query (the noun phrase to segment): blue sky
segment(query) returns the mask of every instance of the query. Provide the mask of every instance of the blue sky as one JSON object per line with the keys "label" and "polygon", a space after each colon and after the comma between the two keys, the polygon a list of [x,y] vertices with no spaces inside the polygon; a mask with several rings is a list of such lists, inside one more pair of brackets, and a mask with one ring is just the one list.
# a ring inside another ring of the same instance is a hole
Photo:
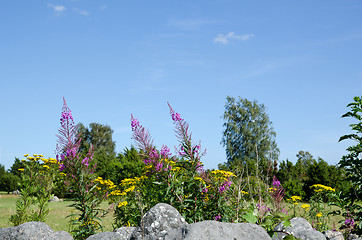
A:
{"label": "blue sky", "polygon": [[97,0],[2,1],[0,8],[0,101],[1,113],[0,136],[0,162],[8,169],[16,157],[34,153],[53,158],[63,98],[64,95],[76,121],[87,125],[92,122],[107,124],[113,127],[117,153],[132,145],[130,121],[131,112],[150,131],[158,148],[165,144],[173,148],[177,143],[167,104],[167,100],[189,123],[195,140],[200,140],[208,154],[202,159],[207,168],[216,168],[219,163],[225,162],[225,152],[221,144],[224,105],[227,96],[247,98],[264,104],[277,134],[276,140],[280,151],[280,160],[289,159],[295,163],[298,150],[309,151],[315,158],[320,157],[332,164],[336,164],[345,153],[346,148],[351,142],[338,143],[339,136],[350,133],[350,120],[339,117],[347,111],[346,105],[362,93],[362,1],[358,0],[251,1],[235,0],[179,1],[119,1]]}

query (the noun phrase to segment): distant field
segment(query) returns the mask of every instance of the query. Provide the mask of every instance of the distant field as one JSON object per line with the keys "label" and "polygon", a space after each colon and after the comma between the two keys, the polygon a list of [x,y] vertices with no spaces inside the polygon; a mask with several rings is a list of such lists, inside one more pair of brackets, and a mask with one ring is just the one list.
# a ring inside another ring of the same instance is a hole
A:
{"label": "distant field", "polygon": [[[71,208],[67,207],[71,202],[67,201],[61,202],[53,202],[49,203],[49,207],[51,210],[50,214],[48,215],[46,223],[55,231],[69,231],[68,221],[65,217],[71,213]],[[3,192],[0,192],[0,228],[12,226],[9,220],[10,216],[16,212],[16,205],[17,195],[9,195]],[[103,220],[104,231],[112,231],[113,212],[110,212]],[[339,216],[331,216],[331,220],[329,224],[329,229],[337,228],[341,225],[337,222],[343,218]],[[293,215],[292,204],[287,204],[286,207],[288,211],[288,215]],[[297,206],[297,216],[303,216],[303,209]],[[106,209],[109,205],[106,203],[102,203],[102,208]],[[336,224],[333,227],[333,221]]]}

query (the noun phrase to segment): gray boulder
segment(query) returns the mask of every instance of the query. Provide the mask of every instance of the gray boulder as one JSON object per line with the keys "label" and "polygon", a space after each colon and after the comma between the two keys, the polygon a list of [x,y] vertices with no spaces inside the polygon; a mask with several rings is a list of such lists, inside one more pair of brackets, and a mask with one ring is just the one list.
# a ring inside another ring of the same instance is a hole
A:
{"label": "gray boulder", "polygon": [[16,190],[11,193],[14,195],[20,195],[20,191],[18,190]]}
{"label": "gray boulder", "polygon": [[58,232],[54,232],[49,226],[42,222],[28,222],[18,226],[6,228],[0,228],[0,239],[3,240],[73,240],[73,238],[68,232],[62,231]]}
{"label": "gray boulder", "polygon": [[113,231],[118,233],[123,237],[120,239],[124,240],[128,240],[131,236],[131,234],[135,231],[136,227],[123,227],[116,229]]}
{"label": "gray boulder", "polygon": [[114,232],[100,232],[102,233],[98,233],[87,238],[86,240],[127,240],[127,238],[122,238],[122,235],[120,233]]}
{"label": "gray boulder", "polygon": [[173,207],[167,204],[159,203],[153,207],[148,211],[146,213],[143,217],[143,222],[142,220],[136,228],[131,235],[130,240],[161,240],[165,239],[165,237],[170,231],[179,229],[186,226],[187,222],[185,220],[177,210]]}
{"label": "gray boulder", "polygon": [[132,233],[136,228],[134,227],[122,227],[117,229],[112,232],[104,232],[98,233],[87,238],[86,240],[128,240],[130,237]]}
{"label": "gray boulder", "polygon": [[203,222],[194,223],[186,225],[178,229],[170,231],[165,237],[165,240],[201,240],[205,239],[212,240],[235,240],[233,239],[242,240],[271,240],[271,238],[266,231],[262,227],[255,224],[247,223],[228,223],[213,221],[201,221]]}
{"label": "gray boulder", "polygon": [[[305,219],[300,217],[297,217],[290,220],[292,226],[284,227],[283,222],[277,225],[274,230],[278,233],[273,236],[273,240],[281,240],[288,234],[285,234],[287,233],[292,235],[297,238],[299,238],[303,240],[326,240],[326,239],[325,235],[318,231],[314,230],[310,223],[306,220]],[[287,232],[282,234],[282,231]]]}
{"label": "gray boulder", "polygon": [[50,200],[49,198],[49,202],[59,202],[60,200],[57,196],[53,196]]}
{"label": "gray boulder", "polygon": [[325,236],[327,240],[344,240],[344,237],[342,233],[337,231],[336,231],[326,230],[328,231],[324,231],[323,233]]}

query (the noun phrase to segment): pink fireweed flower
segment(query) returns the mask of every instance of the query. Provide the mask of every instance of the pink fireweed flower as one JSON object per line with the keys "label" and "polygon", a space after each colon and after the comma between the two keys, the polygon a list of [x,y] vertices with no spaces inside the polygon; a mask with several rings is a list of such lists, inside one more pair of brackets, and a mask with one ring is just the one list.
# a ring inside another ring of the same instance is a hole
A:
{"label": "pink fireweed flower", "polygon": [[180,115],[179,113],[173,112],[172,114],[171,112],[172,119],[174,122],[181,121],[183,120]]}
{"label": "pink fireweed flower", "polygon": [[86,165],[84,166],[89,166],[89,159],[90,158],[86,157],[82,160],[82,164]]}
{"label": "pink fireweed flower", "polygon": [[131,123],[132,131],[135,131],[136,128],[140,126],[140,125],[138,120],[134,118],[135,119],[132,119]]}
{"label": "pink fireweed flower", "polygon": [[133,134],[132,139],[135,140],[138,148],[143,151],[145,156],[149,156],[148,155],[153,149],[153,140],[148,130],[147,130],[141,125],[140,124],[137,119],[134,118],[132,114],[131,115],[131,123]]}
{"label": "pink fireweed flower", "polygon": [[278,182],[278,180],[274,175],[273,180],[273,181],[272,185],[276,187],[279,187],[281,184],[279,180]]}
{"label": "pink fireweed flower", "polygon": [[156,149],[152,149],[149,155],[151,158],[155,159],[159,159],[159,154],[157,150]]}
{"label": "pink fireweed flower", "polygon": [[231,181],[224,181],[226,182],[222,182],[224,183],[219,187],[218,188],[220,194],[225,191],[228,190],[231,185]]}
{"label": "pink fireweed flower", "polygon": [[215,221],[219,221],[217,220],[221,219],[221,217],[222,216],[218,215],[214,218]]}
{"label": "pink fireweed flower", "polygon": [[161,148],[161,152],[160,150],[161,155],[163,158],[167,158],[167,159],[171,156],[170,151],[170,149],[165,145],[164,144]]}
{"label": "pink fireweed flower", "polygon": [[276,211],[281,211],[283,208],[283,201],[285,194],[285,190],[282,186],[280,182],[274,175],[273,177],[273,185],[274,187],[270,194],[272,198],[273,203],[275,207]]}
{"label": "pink fireweed flower", "polygon": [[[78,150],[80,145],[80,141],[78,131],[78,126],[74,124],[74,122],[71,111],[67,105],[65,100],[63,97],[63,104],[61,116],[60,120],[61,126],[59,130],[58,129],[59,134],[56,136],[58,137],[56,150],[56,154],[57,156],[61,156],[69,149],[76,149],[75,152]],[[58,157],[57,160],[59,160]]]}
{"label": "pink fireweed flower", "polygon": [[355,223],[353,218],[349,219],[346,219],[344,225],[345,223],[346,227],[353,227]]}

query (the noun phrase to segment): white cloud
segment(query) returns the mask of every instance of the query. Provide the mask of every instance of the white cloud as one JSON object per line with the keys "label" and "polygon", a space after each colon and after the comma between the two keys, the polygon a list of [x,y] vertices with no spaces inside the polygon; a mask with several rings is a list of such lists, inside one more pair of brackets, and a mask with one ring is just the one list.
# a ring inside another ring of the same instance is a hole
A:
{"label": "white cloud", "polygon": [[235,35],[235,33],[233,32],[229,32],[229,33],[225,35],[221,34],[218,34],[218,35],[214,40],[215,43],[220,42],[218,43],[227,44],[229,41],[229,39],[234,39],[242,41],[248,40],[253,37],[254,37],[254,33],[242,35]]}
{"label": "white cloud", "polygon": [[73,8],[74,11],[79,14],[85,16],[89,16],[90,14],[91,13],[85,10],[81,10],[77,8]]}
{"label": "white cloud", "polygon": [[48,8],[49,7],[53,9],[56,15],[60,15],[61,14],[65,11],[66,11],[67,8],[66,7],[62,5],[58,5],[48,4]]}

